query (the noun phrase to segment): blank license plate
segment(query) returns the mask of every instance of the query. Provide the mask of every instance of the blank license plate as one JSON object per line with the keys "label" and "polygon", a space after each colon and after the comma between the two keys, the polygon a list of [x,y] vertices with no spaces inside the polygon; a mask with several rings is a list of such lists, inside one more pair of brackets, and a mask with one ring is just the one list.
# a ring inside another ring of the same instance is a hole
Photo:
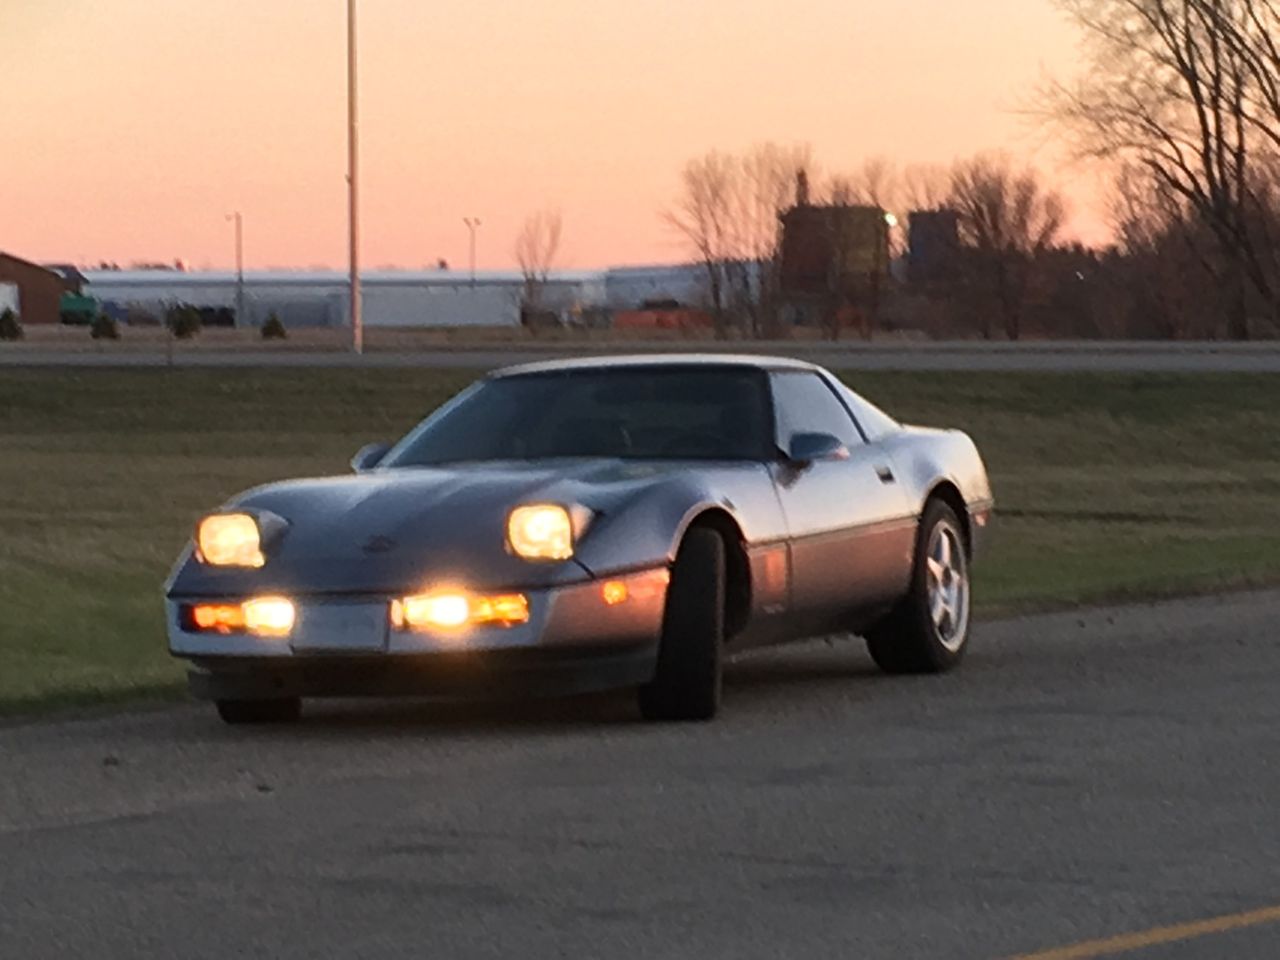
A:
{"label": "blank license plate", "polygon": [[388,631],[388,607],[386,603],[303,603],[300,607],[291,645],[295,650],[324,652],[337,651],[374,652],[386,650]]}

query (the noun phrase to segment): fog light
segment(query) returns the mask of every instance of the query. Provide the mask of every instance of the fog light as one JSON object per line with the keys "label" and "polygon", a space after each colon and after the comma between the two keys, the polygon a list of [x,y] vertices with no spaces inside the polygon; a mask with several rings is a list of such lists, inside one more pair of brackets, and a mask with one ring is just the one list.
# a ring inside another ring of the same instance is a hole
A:
{"label": "fog light", "polygon": [[287,599],[276,597],[252,599],[243,604],[244,619],[247,632],[256,636],[279,637],[288,636],[293,628],[296,615],[294,604]]}
{"label": "fog light", "polygon": [[491,595],[472,595],[461,590],[440,591],[393,600],[390,609],[392,627],[401,630],[454,630],[467,626],[495,625],[510,626],[527,622],[529,618],[528,599],[521,594]]}
{"label": "fog light", "polygon": [[466,596],[457,592],[407,597],[401,601],[392,602],[392,623],[399,628],[456,628],[465,625],[469,620],[470,606]]}

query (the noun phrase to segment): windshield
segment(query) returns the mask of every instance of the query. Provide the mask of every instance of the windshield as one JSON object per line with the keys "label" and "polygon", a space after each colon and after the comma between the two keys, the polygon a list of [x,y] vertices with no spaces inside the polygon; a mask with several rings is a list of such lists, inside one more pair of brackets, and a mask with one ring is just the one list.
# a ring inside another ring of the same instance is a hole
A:
{"label": "windshield", "polygon": [[508,376],[482,382],[430,417],[396,446],[382,464],[389,467],[426,466],[453,462],[598,457],[633,459],[691,459],[766,460],[770,423],[765,373],[750,368],[636,368],[575,370]]}

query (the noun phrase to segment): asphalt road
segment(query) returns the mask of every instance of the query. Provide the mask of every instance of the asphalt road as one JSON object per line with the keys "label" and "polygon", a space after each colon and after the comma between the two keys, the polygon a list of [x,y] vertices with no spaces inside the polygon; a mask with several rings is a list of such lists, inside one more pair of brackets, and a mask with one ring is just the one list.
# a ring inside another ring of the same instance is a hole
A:
{"label": "asphalt road", "polygon": [[[775,342],[771,343],[733,343],[724,348],[796,357],[843,370],[961,371],[1240,372],[1280,372],[1280,343],[1152,343],[1111,341],[1031,343],[944,342],[907,344]],[[346,353],[298,350],[228,351],[183,347],[173,352],[128,350],[109,346],[94,350],[60,350],[26,346],[0,347],[0,368],[25,366],[92,367],[158,367],[170,365],[198,367],[439,368],[489,369],[526,361],[576,355],[708,349],[707,345],[640,344],[586,347],[563,344],[481,347],[453,347],[401,353],[375,352],[360,356]]]}
{"label": "asphalt road", "polygon": [[[187,706],[0,726],[0,957],[472,957],[817,958],[1004,957],[1280,904],[1280,591],[984,624],[965,667],[948,677],[893,679],[877,675],[856,643],[816,644],[749,657],[732,666],[726,714],[711,726],[646,726],[634,721],[629,699],[615,696],[503,706],[403,704],[319,705],[299,727],[249,731],[222,727],[207,708]],[[1133,954],[1146,959],[1280,956],[1280,911],[1217,922],[1223,930]]]}

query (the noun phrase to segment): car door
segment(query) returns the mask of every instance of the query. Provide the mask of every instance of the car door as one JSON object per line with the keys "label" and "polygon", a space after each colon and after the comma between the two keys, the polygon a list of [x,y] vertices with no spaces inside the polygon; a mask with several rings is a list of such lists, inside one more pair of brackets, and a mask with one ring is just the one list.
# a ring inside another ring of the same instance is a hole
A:
{"label": "car door", "polygon": [[[770,374],[779,458],[770,467],[788,527],[791,574],[791,609],[820,619],[836,618],[893,600],[905,590],[914,544],[915,516],[886,450],[877,442],[867,442],[844,402],[823,375],[807,370],[786,370]],[[800,464],[785,457],[795,434],[829,433],[845,446],[837,455]]]}

